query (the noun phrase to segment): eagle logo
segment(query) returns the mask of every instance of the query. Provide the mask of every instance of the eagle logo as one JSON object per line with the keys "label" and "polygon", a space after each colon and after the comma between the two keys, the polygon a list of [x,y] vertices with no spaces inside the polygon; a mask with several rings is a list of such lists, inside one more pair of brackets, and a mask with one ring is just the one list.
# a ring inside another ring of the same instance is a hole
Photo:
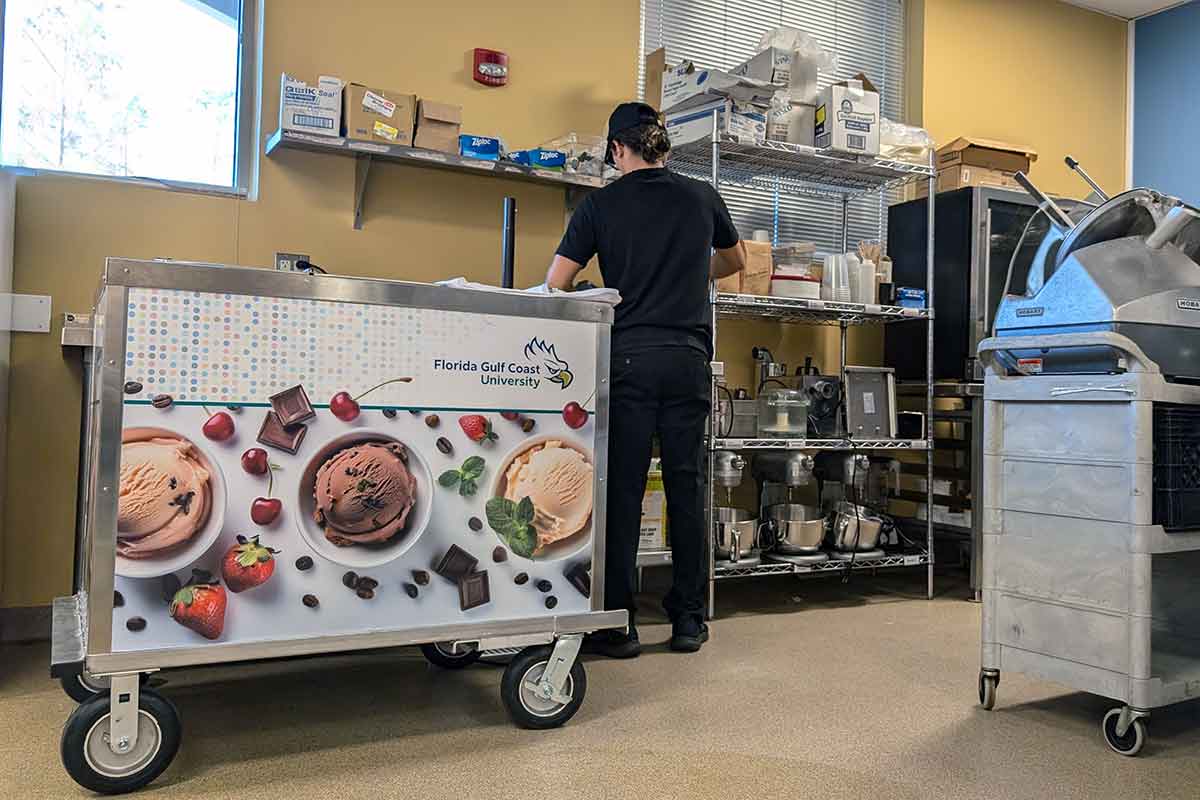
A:
{"label": "eagle logo", "polygon": [[547,372],[549,381],[559,384],[561,389],[566,389],[573,380],[573,375],[569,368],[569,364],[557,356],[554,345],[548,344],[543,340],[534,337],[524,348],[525,357],[532,362],[542,362]]}

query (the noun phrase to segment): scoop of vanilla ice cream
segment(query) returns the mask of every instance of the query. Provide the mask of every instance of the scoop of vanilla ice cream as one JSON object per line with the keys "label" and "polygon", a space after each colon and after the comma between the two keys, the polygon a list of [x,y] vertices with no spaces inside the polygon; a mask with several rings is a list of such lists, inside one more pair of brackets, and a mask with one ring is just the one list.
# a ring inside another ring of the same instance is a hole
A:
{"label": "scoop of vanilla ice cream", "polygon": [[126,538],[140,538],[160,529],[183,510],[177,506],[170,504],[174,497],[189,491],[196,491],[208,480],[207,472],[189,457],[190,444],[177,439],[158,438],[145,441],[128,443],[123,446],[120,474],[120,491],[118,507],[118,534]]}
{"label": "scoop of vanilla ice cream", "polygon": [[589,522],[593,507],[593,467],[581,452],[555,439],[529,449],[514,459],[506,474],[506,498],[518,502],[525,497],[530,497],[535,511],[533,525],[537,533],[538,550],[550,543],[569,537],[582,530]]}

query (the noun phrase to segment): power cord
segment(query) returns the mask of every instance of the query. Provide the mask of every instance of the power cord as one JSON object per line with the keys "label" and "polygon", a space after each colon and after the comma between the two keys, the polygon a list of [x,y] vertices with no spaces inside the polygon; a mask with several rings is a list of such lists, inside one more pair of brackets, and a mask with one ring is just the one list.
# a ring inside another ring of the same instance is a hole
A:
{"label": "power cord", "polygon": [[727,417],[726,430],[720,434],[720,438],[728,438],[732,433],[734,421],[734,396],[727,386],[717,383],[717,389],[725,393],[729,404]]}

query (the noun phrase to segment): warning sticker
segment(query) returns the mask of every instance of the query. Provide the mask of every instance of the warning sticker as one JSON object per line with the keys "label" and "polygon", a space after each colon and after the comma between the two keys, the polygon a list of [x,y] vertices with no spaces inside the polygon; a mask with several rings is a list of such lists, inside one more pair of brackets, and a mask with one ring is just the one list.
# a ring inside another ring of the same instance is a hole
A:
{"label": "warning sticker", "polygon": [[399,131],[397,128],[386,124],[380,121],[375,121],[373,128],[374,134],[391,141],[395,141],[398,137]]}
{"label": "warning sticker", "polygon": [[393,116],[396,108],[396,104],[377,94],[367,90],[364,94],[362,103],[365,110],[372,111],[388,118]]}
{"label": "warning sticker", "polygon": [[1020,358],[1017,362],[1017,367],[1019,371],[1025,374],[1041,374],[1043,371],[1043,358]]}

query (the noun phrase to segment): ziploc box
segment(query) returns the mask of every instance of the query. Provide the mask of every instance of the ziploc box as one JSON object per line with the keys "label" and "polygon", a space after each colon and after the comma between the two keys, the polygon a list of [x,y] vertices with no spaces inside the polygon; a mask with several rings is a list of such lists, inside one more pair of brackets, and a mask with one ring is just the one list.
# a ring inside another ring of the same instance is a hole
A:
{"label": "ziploc box", "polygon": [[561,171],[565,168],[567,154],[559,150],[532,148],[532,149],[516,151],[508,153],[508,158],[516,163],[544,170]]}
{"label": "ziploc box", "polygon": [[281,73],[280,130],[335,137],[341,136],[342,98],[343,83],[339,78],[328,76],[319,76],[316,82],[312,83],[286,73]]}
{"label": "ziploc box", "polygon": [[854,79],[830,85],[820,94],[815,114],[814,143],[817,148],[826,148],[855,154],[878,155],[880,148],[880,95],[864,74],[860,73]]}
{"label": "ziploc box", "polygon": [[392,145],[412,146],[414,126],[417,99],[415,95],[368,87],[358,83],[350,83],[345,86],[345,135],[350,139],[379,142]]}
{"label": "ziploc box", "polygon": [[707,103],[666,115],[665,125],[672,146],[676,147],[711,136],[714,110],[718,115],[718,129],[719,133],[735,135],[741,139],[756,142],[764,140],[766,135],[766,111],[762,107],[735,103],[722,98],[717,98]]}
{"label": "ziploc box", "polygon": [[464,134],[459,136],[459,152],[462,157],[493,161],[499,161],[502,150],[502,142],[498,138]]}

